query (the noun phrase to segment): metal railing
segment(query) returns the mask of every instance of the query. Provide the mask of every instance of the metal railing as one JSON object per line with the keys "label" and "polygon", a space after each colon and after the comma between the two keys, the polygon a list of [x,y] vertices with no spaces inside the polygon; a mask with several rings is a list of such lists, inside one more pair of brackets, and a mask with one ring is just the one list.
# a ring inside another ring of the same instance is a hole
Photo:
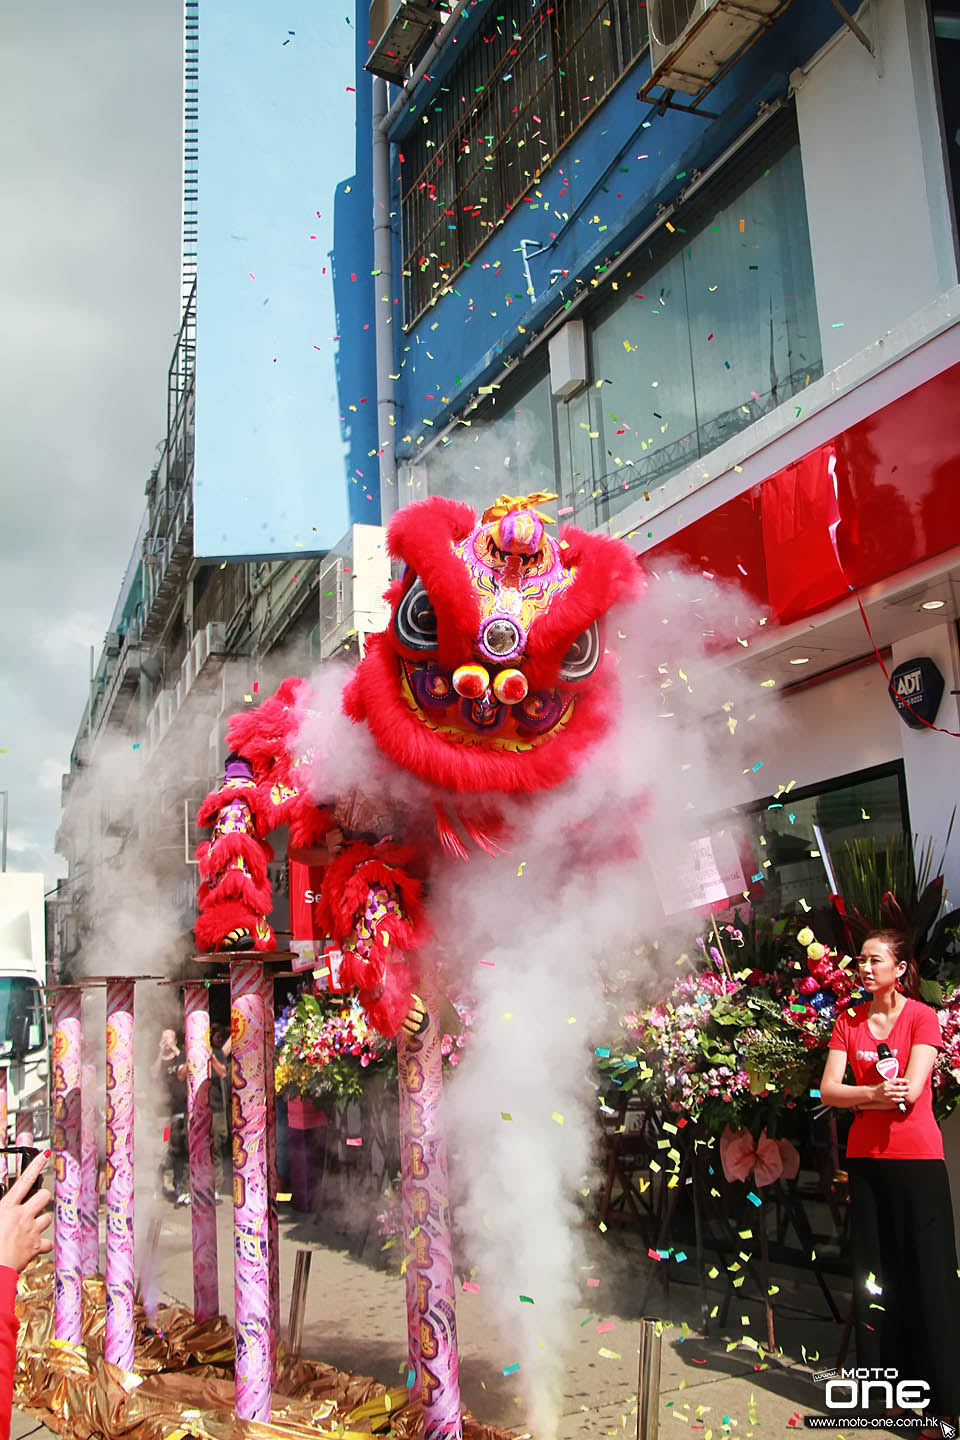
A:
{"label": "metal railing", "polygon": [[405,327],[412,324],[481,247],[490,234],[535,183],[558,150],[573,137],[647,45],[646,9],[636,0],[561,0],[530,13],[528,0],[510,0],[495,17],[489,32],[478,34],[436,101],[429,102],[424,124],[400,146],[404,174],[412,176],[401,193]]}

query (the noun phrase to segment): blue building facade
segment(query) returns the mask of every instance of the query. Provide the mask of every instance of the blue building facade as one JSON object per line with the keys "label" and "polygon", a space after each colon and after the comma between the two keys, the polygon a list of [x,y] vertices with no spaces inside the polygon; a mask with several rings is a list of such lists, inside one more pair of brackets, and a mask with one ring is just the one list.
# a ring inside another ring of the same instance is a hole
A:
{"label": "blue building facade", "polygon": [[[397,220],[394,265],[404,331],[394,331],[398,454],[410,472],[398,485],[398,500],[439,488],[479,502],[500,478],[475,480],[469,445],[496,424],[508,470],[552,475],[564,509],[590,527],[617,513],[645,489],[821,376],[822,366],[796,120],[787,96],[790,73],[837,29],[837,16],[828,3],[792,7],[692,112],[637,98],[650,73],[645,6],[635,3],[522,3],[467,6],[418,85],[411,88],[389,132],[392,154],[390,206]],[[547,341],[569,317],[585,321],[586,382],[574,397],[551,391]],[[466,457],[459,464],[442,453],[454,447]]]}

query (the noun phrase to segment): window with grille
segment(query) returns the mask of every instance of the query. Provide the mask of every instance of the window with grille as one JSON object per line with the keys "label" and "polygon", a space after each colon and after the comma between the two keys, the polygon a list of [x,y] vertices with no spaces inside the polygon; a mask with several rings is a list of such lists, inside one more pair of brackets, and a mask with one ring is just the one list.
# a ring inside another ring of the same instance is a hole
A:
{"label": "window with grille", "polygon": [[639,0],[543,0],[531,7],[530,0],[505,0],[432,100],[412,134],[399,147],[402,160],[402,226],[405,326],[413,323],[482,246],[488,235],[539,178],[559,149],[570,140],[647,46],[646,6]]}

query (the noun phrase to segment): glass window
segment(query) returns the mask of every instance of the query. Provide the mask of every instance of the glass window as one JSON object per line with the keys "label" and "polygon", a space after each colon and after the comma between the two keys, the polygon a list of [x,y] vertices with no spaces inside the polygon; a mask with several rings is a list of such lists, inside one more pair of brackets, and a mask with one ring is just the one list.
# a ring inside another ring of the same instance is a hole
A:
{"label": "glass window", "polygon": [[954,209],[954,225],[960,229],[960,6],[935,4],[933,10],[935,54],[945,147],[947,154]]}
{"label": "glass window", "polygon": [[[665,226],[617,280],[618,287],[595,317],[590,333],[590,361],[599,399],[592,421],[575,436],[570,422],[559,427],[572,450],[561,472],[579,480],[572,497],[577,521],[591,528],[783,402],[823,372],[799,148],[792,114],[722,176],[674,218],[672,234]],[[583,454],[583,432],[590,441],[590,463]]]}
{"label": "glass window", "polygon": [[40,989],[34,981],[21,977],[0,977],[0,1051],[19,1058],[40,1048],[45,1044],[45,1019]]}
{"label": "glass window", "polygon": [[440,494],[469,503],[480,512],[503,492],[519,495],[556,489],[554,458],[553,413],[549,379],[543,359],[531,384],[529,368],[526,372],[528,388],[518,393],[516,384],[493,388],[467,419],[471,422],[455,428],[448,443],[436,446],[415,470],[414,485],[403,498],[404,504],[427,493]]}
{"label": "glass window", "polygon": [[902,762],[837,778],[820,786],[779,794],[752,808],[744,815],[757,868],[751,876],[751,901],[760,913],[773,918],[800,912],[806,902],[814,925],[816,911],[827,909],[830,893],[838,888],[827,876],[837,874],[837,857],[842,855],[846,841],[875,839],[879,847],[892,837],[909,833]]}
{"label": "glass window", "polygon": [[427,104],[419,122],[399,148],[402,166],[401,226],[403,239],[404,323],[409,327],[460,271],[595,109],[647,45],[646,9],[641,0],[556,0],[504,0],[465,51],[446,84]]}

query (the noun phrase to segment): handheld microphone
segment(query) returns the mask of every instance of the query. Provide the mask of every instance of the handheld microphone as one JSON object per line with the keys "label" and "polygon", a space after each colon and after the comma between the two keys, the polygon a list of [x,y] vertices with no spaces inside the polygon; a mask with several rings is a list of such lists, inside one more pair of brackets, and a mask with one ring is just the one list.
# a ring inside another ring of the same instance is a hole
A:
{"label": "handheld microphone", "polygon": [[[883,1079],[888,1080],[897,1078],[899,1074],[899,1063],[897,1059],[892,1053],[886,1041],[877,1042],[877,1054],[876,1069]],[[902,1113],[906,1113],[907,1107],[904,1101],[899,1101],[897,1107]]]}

